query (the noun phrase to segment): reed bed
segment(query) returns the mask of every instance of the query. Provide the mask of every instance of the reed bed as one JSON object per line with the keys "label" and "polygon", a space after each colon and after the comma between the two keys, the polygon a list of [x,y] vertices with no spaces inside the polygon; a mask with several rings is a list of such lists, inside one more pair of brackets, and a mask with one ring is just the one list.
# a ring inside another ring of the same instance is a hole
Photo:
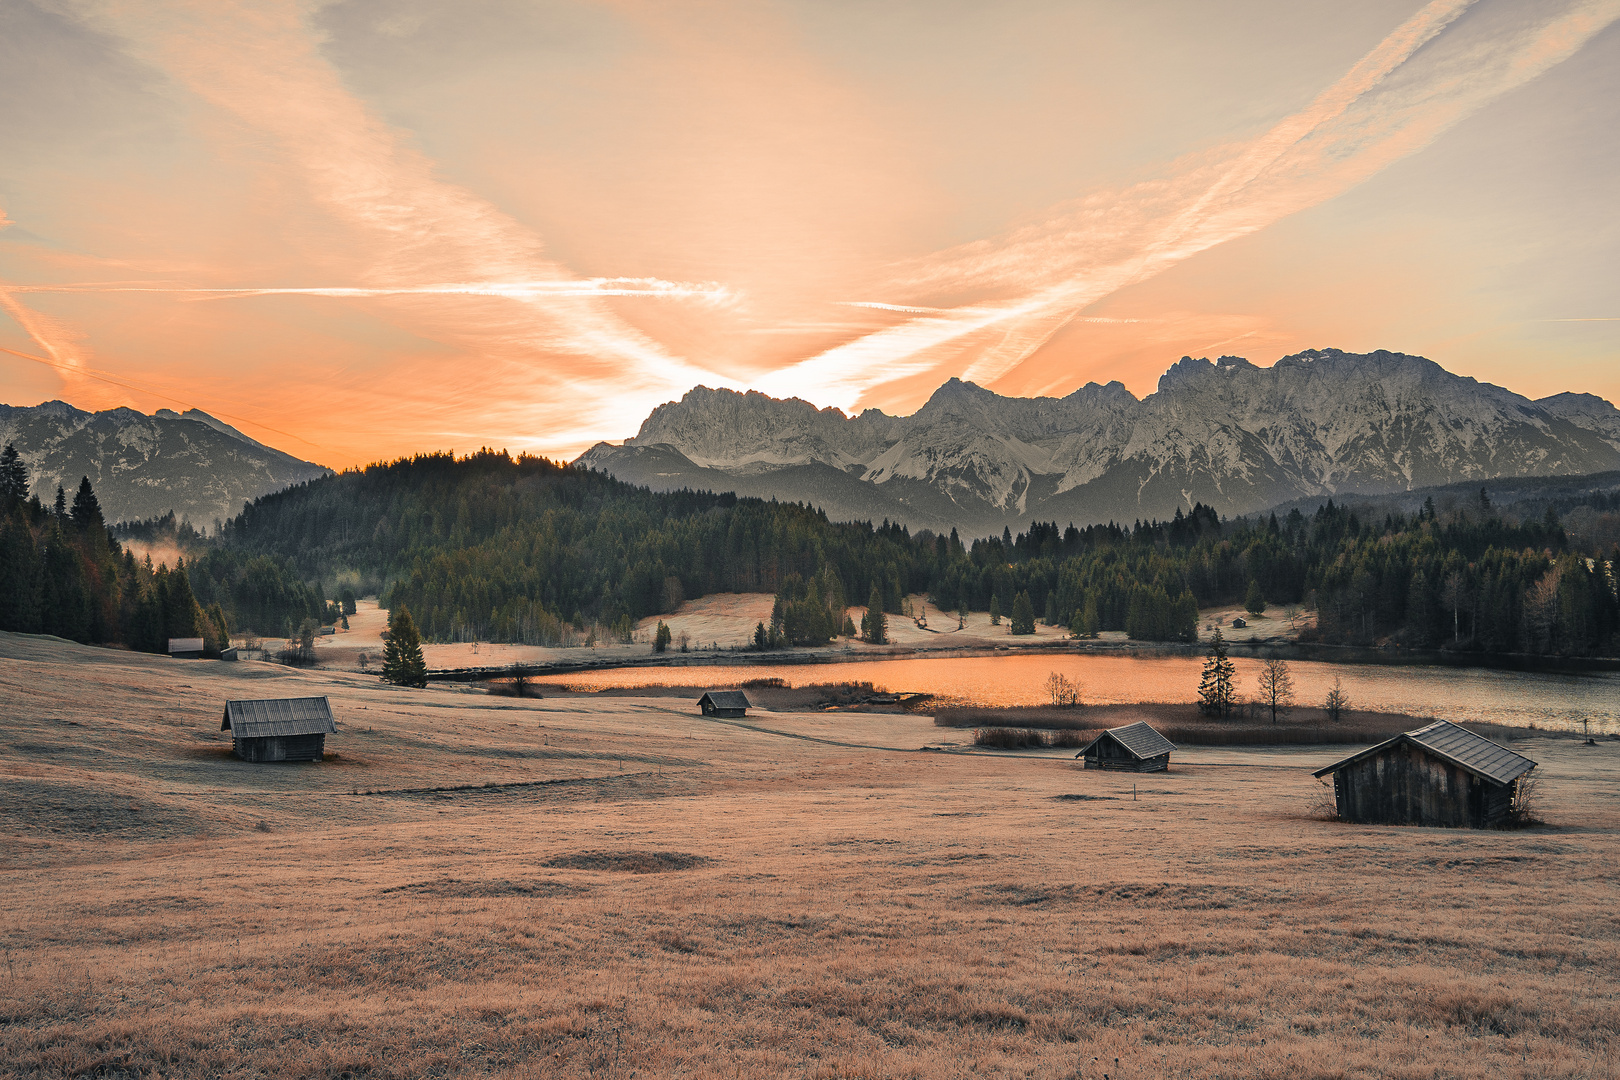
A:
{"label": "reed bed", "polygon": [[[1434,718],[1362,711],[1346,712],[1336,721],[1318,709],[1291,709],[1274,723],[1247,710],[1225,720],[1204,719],[1194,706],[1144,704],[1123,706],[1084,706],[1073,708],[1018,707],[1004,708],[960,707],[935,710],[934,725],[944,728],[974,728],[983,731],[1016,731],[1056,733],[1077,732],[1078,746],[1106,729],[1140,721],[1146,721],[1175,744],[1194,746],[1338,745],[1372,744],[1432,723]],[[1500,743],[1547,734],[1532,730],[1485,723],[1465,723],[1466,728]],[[1013,748],[1010,736],[992,735],[977,745]],[[1033,734],[1024,736],[1020,747],[1038,746]],[[1071,745],[1049,741],[1043,745]]]}

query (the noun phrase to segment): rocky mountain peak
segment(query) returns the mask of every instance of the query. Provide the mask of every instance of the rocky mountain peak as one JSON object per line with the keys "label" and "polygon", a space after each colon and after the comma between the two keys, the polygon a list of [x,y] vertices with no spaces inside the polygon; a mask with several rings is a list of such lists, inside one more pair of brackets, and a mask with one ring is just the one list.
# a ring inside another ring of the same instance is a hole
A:
{"label": "rocky mountain peak", "polygon": [[[647,456],[593,447],[588,463],[644,483],[721,487],[728,475],[778,478],[768,489],[778,497],[838,500],[836,504],[933,528],[954,525],[972,533],[1041,520],[1087,522],[1169,516],[1199,500],[1225,514],[1249,513],[1290,499],[1341,492],[1395,491],[1454,481],[1530,475],[1574,475],[1620,468],[1620,411],[1591,395],[1566,395],[1536,403],[1496,386],[1453,375],[1426,358],[1388,351],[1359,354],[1315,348],[1262,367],[1242,357],[1182,358],[1161,376],[1156,392],[1138,401],[1120,382],[1089,383],[1063,398],[1007,398],[962,379],[949,379],[911,416],[889,417],[870,409],[853,419],[800,401],[730,393],[725,417],[714,416],[691,396],[657,409],[628,447],[663,446],[654,477]],[[813,464],[862,478],[865,496],[820,474],[813,491],[784,471]]]}

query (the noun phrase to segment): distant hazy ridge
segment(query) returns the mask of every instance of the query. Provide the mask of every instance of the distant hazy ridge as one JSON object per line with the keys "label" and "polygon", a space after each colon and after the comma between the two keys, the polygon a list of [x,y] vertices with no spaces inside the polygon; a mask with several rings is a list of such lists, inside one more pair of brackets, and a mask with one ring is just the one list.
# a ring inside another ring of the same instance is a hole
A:
{"label": "distant hazy ridge", "polygon": [[126,408],[89,413],[57,400],[32,407],[0,406],[0,445],[13,441],[29,468],[35,494],[48,504],[61,484],[71,497],[82,476],[89,476],[109,523],[160,516],[171,510],[202,528],[239,514],[246,501],[328,473],[328,469],[268,447],[197,409],[181,414],[164,409],[151,416]]}

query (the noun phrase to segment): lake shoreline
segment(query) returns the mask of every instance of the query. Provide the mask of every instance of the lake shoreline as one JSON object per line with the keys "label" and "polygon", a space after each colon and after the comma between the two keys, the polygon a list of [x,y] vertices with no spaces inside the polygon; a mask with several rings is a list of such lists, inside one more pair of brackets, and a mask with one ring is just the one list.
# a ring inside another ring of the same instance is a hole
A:
{"label": "lake shoreline", "polygon": [[[698,668],[720,666],[797,666],[927,659],[969,659],[1022,655],[1070,656],[1125,655],[1144,658],[1206,656],[1209,644],[1051,641],[1016,645],[923,648],[895,647],[881,651],[783,650],[662,654],[429,670],[427,678],[437,682],[474,682],[511,675],[515,666],[536,677],[631,668]],[[1468,653],[1429,649],[1381,648],[1269,639],[1260,641],[1228,643],[1229,655],[1266,659],[1281,659],[1381,667],[1428,666],[1565,674],[1587,674],[1620,671],[1620,657],[1559,657],[1514,653]]]}

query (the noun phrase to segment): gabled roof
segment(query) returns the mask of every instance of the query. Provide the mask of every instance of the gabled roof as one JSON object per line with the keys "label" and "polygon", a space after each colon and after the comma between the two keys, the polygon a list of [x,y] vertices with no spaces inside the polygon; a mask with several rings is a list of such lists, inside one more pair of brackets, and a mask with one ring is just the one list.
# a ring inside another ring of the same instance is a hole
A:
{"label": "gabled roof", "polygon": [[705,693],[699,700],[700,706],[706,699],[714,708],[733,709],[746,709],[752,706],[743,691],[711,691]]}
{"label": "gabled roof", "polygon": [[1145,721],[1109,729],[1079,752],[1082,756],[1105,737],[1111,737],[1139,760],[1147,760],[1173,751],[1176,746]]}
{"label": "gabled roof", "polygon": [[1480,777],[1505,785],[1537,767],[1535,762],[1453,723],[1441,720],[1421,729],[1405,733],[1336,762],[1314,773],[1317,778],[1338,771],[1357,761],[1376,754],[1403,742],[1409,742]]}
{"label": "gabled roof", "polygon": [[322,697],[227,701],[220,730],[232,730],[234,738],[253,738],[331,733],[335,732],[335,724],[328,698]]}

